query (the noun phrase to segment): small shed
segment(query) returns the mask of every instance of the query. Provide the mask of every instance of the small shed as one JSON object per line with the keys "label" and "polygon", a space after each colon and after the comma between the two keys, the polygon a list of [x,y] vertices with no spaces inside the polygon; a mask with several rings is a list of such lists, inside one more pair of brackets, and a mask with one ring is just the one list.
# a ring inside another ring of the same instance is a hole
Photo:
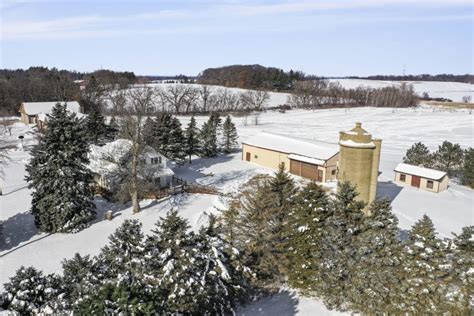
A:
{"label": "small shed", "polygon": [[400,163],[394,170],[395,174],[395,182],[401,185],[411,186],[423,189],[427,191],[433,192],[437,193],[447,189],[449,184],[449,179],[446,172],[441,171],[424,167],[412,165],[404,163]]}
{"label": "small shed", "polygon": [[52,110],[57,103],[66,104],[67,109],[72,112],[77,113],[82,113],[81,108],[78,102],[74,101],[70,101],[64,102],[52,101],[54,102],[23,102],[20,107],[21,121],[26,124],[40,124],[43,128],[46,122],[47,114],[51,114]]}

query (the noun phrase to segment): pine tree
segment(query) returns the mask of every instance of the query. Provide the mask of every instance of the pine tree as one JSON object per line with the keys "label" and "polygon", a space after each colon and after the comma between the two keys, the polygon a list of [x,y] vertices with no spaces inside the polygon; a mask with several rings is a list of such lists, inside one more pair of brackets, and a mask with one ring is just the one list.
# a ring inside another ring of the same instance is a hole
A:
{"label": "pine tree", "polygon": [[126,274],[134,276],[142,274],[144,250],[143,243],[144,236],[141,228],[142,226],[138,220],[125,220],[122,225],[118,227],[114,233],[109,238],[109,244],[102,248],[99,257],[99,264],[105,278],[119,278],[121,275]]}
{"label": "pine tree", "polygon": [[170,158],[170,152],[169,148],[170,138],[171,132],[172,118],[171,114],[167,113],[162,113],[156,118],[155,122],[156,126],[155,127],[154,132],[157,142],[158,148],[155,148],[162,154],[169,158]]}
{"label": "pine tree", "polygon": [[109,137],[109,131],[108,127],[105,122],[105,118],[102,115],[98,109],[94,109],[84,120],[84,126],[86,134],[87,139],[90,144],[101,146],[105,144]]}
{"label": "pine tree", "polygon": [[288,222],[285,228],[284,235],[288,238],[287,251],[287,255],[289,264],[288,275],[288,281],[291,286],[299,290],[306,295],[314,295],[317,291],[318,287],[322,286],[319,274],[319,267],[324,259],[319,247],[325,233],[327,217],[332,216],[332,209],[330,205],[328,197],[319,185],[314,182],[310,182],[296,195],[295,202],[288,214]]}
{"label": "pine tree", "polygon": [[455,175],[461,168],[463,163],[464,153],[462,149],[459,144],[454,144],[445,140],[438,148],[437,152],[434,154],[436,162],[436,167],[448,173],[449,177]]}
{"label": "pine tree", "polygon": [[389,200],[376,200],[371,203],[369,210],[370,216],[363,217],[361,233],[355,239],[353,245],[356,249],[356,261],[354,266],[350,267],[351,281],[349,295],[349,299],[351,303],[351,308],[367,315],[388,313],[399,314],[403,312],[399,309],[400,302],[397,301],[397,292],[399,281],[400,281],[395,272],[400,269],[402,248],[399,238],[398,220],[392,212]]}
{"label": "pine tree", "polygon": [[202,157],[213,157],[217,156],[218,152],[217,131],[216,127],[210,117],[209,121],[205,122],[202,127],[199,138],[200,138],[200,148]]}
{"label": "pine tree", "polygon": [[67,307],[71,309],[75,308],[83,299],[95,292],[95,289],[98,284],[97,276],[100,275],[95,262],[88,255],[80,256],[77,252],[74,257],[62,262],[63,274],[62,280],[65,285],[65,300],[68,302]]}
{"label": "pine tree", "polygon": [[176,117],[172,117],[171,121],[168,148],[168,152],[169,156],[167,157],[179,164],[183,164],[186,158],[186,140],[183,134],[180,121]]}
{"label": "pine tree", "polygon": [[63,291],[61,284],[58,277],[54,275],[45,275],[33,267],[27,267],[21,266],[16,272],[14,276],[10,278],[9,282],[4,284],[4,293],[5,299],[2,308],[17,312],[21,315],[27,315],[45,313],[50,313],[59,310],[61,307],[60,298]]}
{"label": "pine tree", "polygon": [[400,296],[399,301],[402,305],[405,312],[417,314],[431,313],[440,315],[443,311],[442,307],[446,299],[446,291],[447,287],[444,281],[448,274],[445,267],[447,267],[446,247],[441,240],[436,237],[436,232],[432,222],[428,216],[424,215],[420,220],[413,225],[406,243],[402,258],[402,268],[400,288],[397,292]]}
{"label": "pine tree", "polygon": [[419,142],[414,144],[407,151],[405,157],[403,158],[403,162],[408,164],[417,165],[415,166],[422,165],[425,167],[430,168],[433,164],[433,157],[429,150],[423,143]]}
{"label": "pine tree", "polygon": [[231,263],[231,254],[227,251],[229,248],[219,234],[215,226],[215,219],[211,216],[209,225],[201,229],[197,237],[196,260],[195,266],[197,270],[197,274],[201,279],[201,284],[202,288],[198,293],[197,298],[200,303],[198,313],[203,315],[208,314],[220,315],[235,314],[234,308],[243,297],[245,293],[246,285],[242,270],[237,270]]}
{"label": "pine tree", "polygon": [[198,294],[201,288],[200,279],[195,273],[195,268],[194,263],[196,259],[195,249],[196,247],[195,237],[193,233],[188,231],[189,227],[186,220],[178,216],[176,211],[170,211],[165,218],[161,218],[156,227],[146,241],[146,260],[145,264],[148,277],[145,282],[153,289],[154,296],[163,298],[162,305],[162,309],[169,313],[195,313],[199,308],[199,302],[195,298]]}
{"label": "pine tree", "polygon": [[199,153],[199,130],[197,127],[195,118],[192,116],[188,125],[185,131],[185,139],[186,147],[185,145],[186,153],[189,158],[189,163],[191,163],[191,156]]}
{"label": "pine tree", "polygon": [[346,310],[349,304],[348,297],[351,290],[351,276],[350,272],[356,263],[357,254],[357,250],[354,245],[354,241],[361,232],[362,228],[364,202],[356,200],[358,194],[355,187],[348,183],[339,183],[338,192],[332,206],[334,215],[326,219],[326,232],[321,243],[320,247],[322,254],[322,261],[319,266],[318,277],[321,281],[317,294],[322,298],[326,306],[331,309]]}
{"label": "pine tree", "polygon": [[236,146],[238,137],[236,128],[234,124],[231,120],[231,119],[230,115],[228,115],[225,120],[223,126],[223,148],[225,153],[229,153],[232,152],[235,147]]}
{"label": "pine tree", "polygon": [[271,191],[275,193],[277,198],[276,203],[276,207],[286,207],[294,202],[292,200],[297,191],[294,181],[285,169],[284,163],[280,163],[277,170],[274,174],[269,180],[269,184]]}
{"label": "pine tree", "polygon": [[34,147],[31,153],[32,158],[26,167],[27,174],[26,179],[29,183],[29,188],[33,190],[32,195],[32,207],[31,211],[35,218],[35,223],[41,231],[50,232],[72,232],[84,228],[95,216],[95,206],[93,202],[93,194],[91,185],[93,181],[92,174],[86,166],[88,162],[88,146],[81,123],[74,114],[67,111],[64,105],[57,104],[53,109],[48,121],[48,129],[38,145]]}
{"label": "pine tree", "polygon": [[474,188],[474,148],[469,147],[465,152],[464,157],[464,161],[462,170],[462,174],[461,178],[462,184],[470,186],[472,188]]}
{"label": "pine tree", "polygon": [[455,293],[455,295],[450,295],[451,311],[453,315],[457,314],[462,315],[468,315],[471,310],[472,313],[472,290],[474,287],[474,275],[472,272],[472,267],[474,267],[474,226],[463,227],[461,234],[457,235],[455,234],[452,242],[454,246],[451,256],[452,257],[453,265],[451,272],[453,279],[450,289],[450,293]]}
{"label": "pine tree", "polygon": [[155,127],[156,123],[151,117],[147,117],[144,123],[143,128],[143,138],[144,140],[146,145],[150,146],[154,149],[156,144],[155,133]]}

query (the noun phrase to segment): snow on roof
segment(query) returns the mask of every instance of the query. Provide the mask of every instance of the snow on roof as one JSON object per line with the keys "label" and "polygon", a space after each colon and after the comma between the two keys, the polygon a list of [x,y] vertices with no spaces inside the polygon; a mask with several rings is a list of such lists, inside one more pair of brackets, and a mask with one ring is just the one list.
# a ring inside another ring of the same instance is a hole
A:
{"label": "snow on roof", "polygon": [[339,145],[335,143],[331,143],[306,139],[285,136],[266,132],[262,132],[243,141],[244,145],[245,144],[268,149],[301,156],[305,156],[308,158],[314,158],[322,160],[328,160],[339,152]]}
{"label": "snow on roof", "polygon": [[339,142],[339,144],[343,146],[357,148],[374,148],[376,147],[374,143],[373,142],[365,143],[359,143],[355,142],[352,140],[344,140]]}
{"label": "snow on roof", "polygon": [[320,166],[324,165],[326,161],[324,160],[317,159],[299,155],[293,154],[291,154],[287,156],[289,159],[296,160],[309,163],[312,164],[320,165]]}
{"label": "snow on roof", "polygon": [[441,171],[428,168],[421,167],[404,163],[401,163],[397,165],[397,167],[393,170],[396,172],[404,173],[412,175],[414,175],[435,180],[439,180],[446,176],[446,172]]}
{"label": "snow on roof", "polygon": [[78,102],[74,101],[70,101],[62,102],[55,101],[53,102],[24,102],[23,104],[23,108],[25,112],[29,115],[36,115],[41,113],[48,114],[52,111],[53,108],[57,103],[66,104],[67,109],[72,112],[79,113],[80,111],[80,106]]}

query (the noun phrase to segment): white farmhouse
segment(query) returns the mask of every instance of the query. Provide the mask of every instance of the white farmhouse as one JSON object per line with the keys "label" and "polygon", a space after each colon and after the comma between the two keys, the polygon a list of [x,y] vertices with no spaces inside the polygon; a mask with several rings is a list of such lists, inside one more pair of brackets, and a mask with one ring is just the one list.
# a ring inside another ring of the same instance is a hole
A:
{"label": "white farmhouse", "polygon": [[[90,162],[88,166],[90,170],[94,173],[94,179],[99,186],[108,190],[113,190],[115,186],[121,182],[121,177],[127,174],[126,170],[128,169],[130,165],[132,142],[125,139],[119,139],[102,146],[91,145],[89,156]],[[168,159],[164,156],[152,148],[147,146],[142,154],[140,161],[140,177],[154,184],[159,188],[170,187],[174,172],[168,166]]]}

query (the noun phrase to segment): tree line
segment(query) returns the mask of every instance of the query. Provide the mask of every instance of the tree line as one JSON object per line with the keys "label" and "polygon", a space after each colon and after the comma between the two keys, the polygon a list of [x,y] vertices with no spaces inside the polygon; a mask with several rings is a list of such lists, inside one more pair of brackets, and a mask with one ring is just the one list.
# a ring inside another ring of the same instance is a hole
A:
{"label": "tree line", "polygon": [[389,200],[375,200],[369,206],[357,200],[357,189],[348,183],[340,183],[336,196],[330,196],[314,181],[299,187],[281,165],[279,170],[272,176],[257,175],[246,184],[242,192],[218,218],[211,217],[209,224],[202,227],[198,234],[190,232],[188,223],[173,211],[158,221],[152,233],[145,237],[138,222],[128,220],[111,235],[108,243],[96,257],[79,256],[63,261],[63,275],[45,275],[32,267],[19,269],[4,286],[3,308],[28,313],[72,311],[88,314],[104,313],[109,314],[232,314],[236,305],[247,303],[262,295],[274,293],[283,286],[289,285],[304,295],[318,298],[330,309],[368,314],[468,314],[472,306],[471,300],[474,226],[465,227],[460,234],[444,240],[439,238],[431,220],[426,215],[413,225],[405,238],[401,238],[397,218],[393,215]]}
{"label": "tree line", "polygon": [[[2,110],[2,115],[17,115],[21,102],[37,102],[66,101],[77,100],[84,106],[88,99],[88,94],[93,93],[89,90],[97,90],[97,86],[105,87],[108,86],[118,86],[125,87],[137,81],[136,76],[131,72],[116,72],[108,70],[100,70],[90,73],[82,73],[74,71],[63,70],[59,70],[55,68],[39,67],[31,67],[25,70],[21,69],[12,70],[4,69],[0,70],[0,107]],[[80,84],[74,80],[85,80],[85,89],[81,90]]]}
{"label": "tree line", "polygon": [[315,108],[327,106],[363,106],[386,107],[412,107],[418,105],[418,98],[414,91],[413,86],[402,83],[399,87],[395,86],[384,87],[382,88],[359,87],[351,89],[344,88],[339,82],[333,82],[322,79],[313,79],[315,80],[302,81],[296,82],[288,102],[292,107],[299,108]]}
{"label": "tree line", "polygon": [[276,91],[284,91],[291,90],[294,81],[302,80],[305,75],[300,71],[291,70],[287,73],[281,69],[273,67],[265,67],[257,64],[255,65],[234,65],[215,68],[208,68],[201,72],[198,77],[198,83],[208,85],[216,85],[228,87],[234,87],[246,89],[260,89]]}
{"label": "tree line", "polygon": [[407,81],[444,81],[455,82],[474,83],[474,75],[468,74],[461,75],[447,74],[439,74],[435,75],[425,74],[418,75],[377,75],[364,77],[352,76],[346,78],[353,79],[358,79],[381,80]]}
{"label": "tree line", "polygon": [[407,151],[403,161],[406,163],[418,166],[437,169],[446,172],[449,177],[458,177],[461,181],[462,184],[467,185],[474,188],[474,149],[470,147],[467,149],[462,149],[460,145],[456,143],[452,143],[448,141],[444,141],[435,152],[431,152],[422,142],[418,142],[412,145]]}

